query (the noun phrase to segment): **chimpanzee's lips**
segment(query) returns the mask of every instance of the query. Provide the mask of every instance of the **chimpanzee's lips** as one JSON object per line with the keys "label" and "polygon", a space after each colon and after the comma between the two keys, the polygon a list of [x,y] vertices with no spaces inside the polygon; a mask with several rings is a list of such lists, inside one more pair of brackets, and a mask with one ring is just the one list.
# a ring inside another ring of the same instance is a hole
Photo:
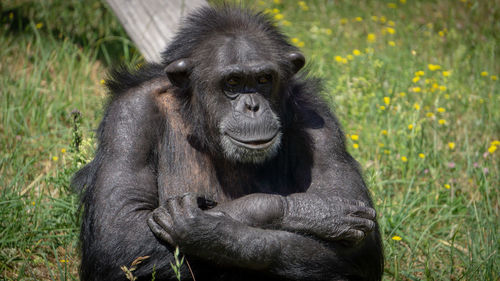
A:
{"label": "chimpanzee's lips", "polygon": [[271,146],[278,137],[279,133],[280,132],[276,132],[273,136],[269,138],[253,139],[247,139],[243,140],[243,139],[232,136],[226,133],[226,134],[232,142],[239,146],[245,147],[245,148],[258,150],[265,149]]}

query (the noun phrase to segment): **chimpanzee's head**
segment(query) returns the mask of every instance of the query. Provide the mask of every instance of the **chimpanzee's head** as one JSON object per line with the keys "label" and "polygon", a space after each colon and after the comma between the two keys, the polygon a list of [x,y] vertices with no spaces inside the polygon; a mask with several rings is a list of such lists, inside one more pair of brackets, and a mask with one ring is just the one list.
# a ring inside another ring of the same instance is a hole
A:
{"label": "chimpanzee's head", "polygon": [[304,64],[304,57],[297,49],[289,44],[286,39],[268,20],[264,15],[253,15],[249,12],[224,7],[224,13],[218,13],[212,8],[205,8],[188,18],[185,24],[164,54],[165,71],[173,85],[183,90],[192,113],[192,122],[199,139],[203,140],[213,153],[222,152],[225,158],[236,162],[253,163],[261,163],[274,156],[278,152],[282,137],[279,107],[286,95],[287,84],[289,80]]}

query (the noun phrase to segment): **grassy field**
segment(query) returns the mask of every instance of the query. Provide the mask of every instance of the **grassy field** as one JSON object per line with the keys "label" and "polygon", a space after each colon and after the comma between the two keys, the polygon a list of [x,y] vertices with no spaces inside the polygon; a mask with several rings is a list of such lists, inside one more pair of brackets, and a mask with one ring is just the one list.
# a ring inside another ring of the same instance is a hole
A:
{"label": "grassy field", "polygon": [[[500,184],[500,80],[500,1],[447,0],[443,1],[347,1],[282,1],[251,1],[253,7],[267,11],[305,53],[311,73],[323,77],[326,86],[323,95],[338,115],[348,136],[349,149],[362,166],[378,211],[386,257],[384,280],[500,280],[499,188]],[[0,280],[78,280],[78,197],[69,189],[69,180],[78,167],[90,159],[94,149],[94,130],[98,124],[105,99],[103,81],[110,66],[117,63],[140,64],[142,59],[108,9],[99,1],[52,1],[6,0],[0,5]],[[76,124],[83,139],[78,152],[74,140],[74,116],[80,116]]]}

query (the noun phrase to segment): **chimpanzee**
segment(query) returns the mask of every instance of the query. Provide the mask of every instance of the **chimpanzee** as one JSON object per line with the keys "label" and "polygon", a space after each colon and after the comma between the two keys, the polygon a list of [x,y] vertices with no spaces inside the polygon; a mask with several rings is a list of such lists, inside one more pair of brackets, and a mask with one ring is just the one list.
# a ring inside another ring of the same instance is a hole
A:
{"label": "chimpanzee", "polygon": [[111,96],[98,132],[98,148],[94,160],[75,175],[72,185],[82,190],[83,213],[81,232],[82,257],[80,274],[82,280],[126,280],[120,266],[127,266],[138,257],[146,257],[132,274],[142,280],[176,280],[170,264],[176,246],[186,259],[181,269],[182,280],[381,280],[383,265],[382,248],[374,209],[356,162],[346,151],[344,136],[337,120],[320,97],[320,82],[300,70],[305,64],[304,57],[264,14],[228,6],[203,8],[190,15],[164,53],[162,64],[148,64],[135,71],[120,69],[113,72],[107,83]]}

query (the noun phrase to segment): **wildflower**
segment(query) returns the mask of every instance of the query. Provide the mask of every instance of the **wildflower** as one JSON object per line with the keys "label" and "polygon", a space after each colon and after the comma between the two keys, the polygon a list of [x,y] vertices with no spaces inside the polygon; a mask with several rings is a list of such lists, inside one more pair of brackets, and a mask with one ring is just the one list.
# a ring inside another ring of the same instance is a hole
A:
{"label": "wildflower", "polygon": [[388,3],[387,5],[388,7],[393,9],[397,8],[397,4],[393,3]]}
{"label": "wildflower", "polygon": [[406,2],[406,0],[400,0],[400,3],[405,4]]}
{"label": "wildflower", "polygon": [[414,56],[418,55],[416,54],[418,53],[414,50],[411,50],[411,54]]}
{"label": "wildflower", "polygon": [[378,21],[378,17],[377,16],[373,16],[370,18],[374,21]]}
{"label": "wildflower", "polygon": [[396,241],[400,241],[403,239],[399,236],[396,235],[392,237],[392,240]]}
{"label": "wildflower", "polygon": [[36,26],[37,29],[41,29],[43,27],[43,23],[37,23]]}
{"label": "wildflower", "polygon": [[425,158],[425,154],[421,153],[420,152],[418,156],[422,159],[424,159]]}
{"label": "wildflower", "polygon": [[342,18],[340,21],[341,24],[343,25],[347,24],[348,20],[346,18]]}
{"label": "wildflower", "polygon": [[406,95],[406,93],[405,92],[401,92],[399,93],[400,97],[405,97]]}
{"label": "wildflower", "polygon": [[427,112],[426,114],[426,118],[427,117],[431,118],[435,116],[434,115],[432,112]]}
{"label": "wildflower", "polygon": [[359,147],[360,146],[356,143],[354,143],[353,146],[354,149],[358,149]]}
{"label": "wildflower", "polygon": [[342,61],[343,64],[347,64],[347,59],[345,58],[343,58]]}
{"label": "wildflower", "polygon": [[444,37],[445,35],[444,31],[439,31],[438,34],[440,37]]}
{"label": "wildflower", "polygon": [[441,69],[441,66],[440,65],[428,64],[428,69],[432,71],[435,71]]}
{"label": "wildflower", "polygon": [[368,48],[365,48],[365,52],[368,53],[373,53],[374,51],[374,49],[370,47],[366,47]]}
{"label": "wildflower", "polygon": [[395,26],[395,22],[391,20],[387,22],[388,25],[394,27]]}
{"label": "wildflower", "polygon": [[61,263],[67,263],[70,261],[68,260],[63,259],[59,260]]}
{"label": "wildflower", "polygon": [[12,20],[14,16],[13,12],[10,12],[9,15],[9,19]]}
{"label": "wildflower", "polygon": [[416,109],[414,110],[418,110],[416,111],[420,110],[420,105],[417,103],[416,103],[412,106]]}
{"label": "wildflower", "polygon": [[417,93],[420,92],[421,92],[421,88],[419,87],[414,87],[413,86],[412,91]]}
{"label": "wildflower", "polygon": [[453,150],[455,147],[455,143],[453,142],[449,142],[448,145],[449,149]]}
{"label": "wildflower", "polygon": [[30,203],[34,206],[37,204],[35,203],[37,202],[33,201]]}
{"label": "wildflower", "polygon": [[328,28],[326,29],[325,30],[325,34],[330,35],[333,33],[332,29]]}
{"label": "wildflower", "polygon": [[450,189],[452,187],[448,184],[444,184],[444,186],[446,189]]}
{"label": "wildflower", "polygon": [[491,145],[499,146],[500,145],[500,141],[499,140],[495,140],[491,142]]}
{"label": "wildflower", "polygon": [[390,27],[386,27],[385,30],[387,32],[390,34],[394,34],[396,32],[394,28]]}
{"label": "wildflower", "polygon": [[280,10],[276,8],[274,8],[273,10],[272,8],[272,13],[276,14],[280,13]]}
{"label": "wildflower", "polygon": [[380,147],[384,147],[386,145],[383,143],[378,143],[379,148]]}
{"label": "wildflower", "polygon": [[401,159],[401,161],[406,162],[408,161],[406,160],[408,160],[406,156],[402,156]]}
{"label": "wildflower", "polygon": [[281,23],[283,26],[291,26],[291,22],[287,20],[282,20]]}
{"label": "wildflower", "polygon": [[484,174],[488,174],[489,172],[489,170],[486,166],[484,169],[483,167],[483,172]]}
{"label": "wildflower", "polygon": [[442,91],[446,91],[447,89],[447,87],[443,85],[441,85],[440,87],[439,85],[439,90]]}
{"label": "wildflower", "polygon": [[280,20],[284,18],[283,14],[278,13],[278,15],[277,13],[274,17],[275,20]]}
{"label": "wildflower", "polygon": [[347,54],[346,58],[349,60],[353,60],[355,58],[353,56],[349,54],[348,56]]}
{"label": "wildflower", "polygon": [[380,21],[381,23],[385,23],[387,20],[385,16],[380,16]]}
{"label": "wildflower", "polygon": [[444,113],[446,111],[445,108],[441,107],[438,107],[437,110],[439,113]]}
{"label": "wildflower", "polygon": [[305,1],[299,1],[298,3],[302,10],[304,11],[308,11],[309,9],[309,8]]}
{"label": "wildflower", "polygon": [[449,168],[455,168],[456,164],[453,162],[449,162],[448,165]]}
{"label": "wildflower", "polygon": [[420,70],[416,72],[415,71],[415,76],[424,76],[425,72],[421,70]]}
{"label": "wildflower", "polygon": [[414,83],[417,83],[420,79],[420,77],[416,76],[412,79],[413,84]]}
{"label": "wildflower", "polygon": [[355,135],[351,135],[351,139],[355,141],[357,141],[359,139],[359,135],[353,134]]}
{"label": "wildflower", "polygon": [[451,75],[451,72],[449,71],[443,71],[442,74],[444,77],[447,77]]}
{"label": "wildflower", "polygon": [[62,154],[66,153],[66,149],[64,148],[62,148],[61,151],[61,153],[64,153]]}
{"label": "wildflower", "polygon": [[445,94],[444,97],[446,99],[450,99],[450,95],[449,94]]}
{"label": "wildflower", "polygon": [[54,161],[58,161],[59,158],[57,156],[53,156],[52,159]]}
{"label": "wildflower", "polygon": [[385,104],[388,105],[390,104],[390,97],[384,97],[383,99]]}
{"label": "wildflower", "polygon": [[337,55],[337,56],[334,57],[335,61],[339,63],[343,62],[342,61],[342,57]]}
{"label": "wildflower", "polygon": [[356,17],[354,20],[358,22],[359,22],[363,21],[362,17]]}
{"label": "wildflower", "polygon": [[361,53],[358,49],[354,49],[353,52],[354,55],[357,56],[361,55]]}
{"label": "wildflower", "polygon": [[442,119],[439,119],[438,122],[440,125],[445,125],[446,124],[446,120]]}
{"label": "wildflower", "polygon": [[274,0],[273,2],[276,4],[281,4],[282,1],[280,0]]}
{"label": "wildflower", "polygon": [[383,111],[384,109],[385,111],[386,107],[382,105],[382,106],[379,107],[379,109]]}
{"label": "wildflower", "polygon": [[384,130],[381,131],[382,136],[383,135],[387,135],[388,133],[388,131],[384,129]]}
{"label": "wildflower", "polygon": [[489,73],[487,71],[483,71],[479,74],[482,76],[488,76]]}
{"label": "wildflower", "polygon": [[300,41],[297,45],[297,46],[302,48],[303,46],[304,48],[305,44],[303,41]]}
{"label": "wildflower", "polygon": [[414,126],[413,124],[409,124],[408,127],[409,130],[411,130],[415,127]]}
{"label": "wildflower", "polygon": [[491,80],[495,81],[499,79],[498,78],[496,75],[492,75],[491,77],[490,75]]}
{"label": "wildflower", "polygon": [[292,37],[294,38],[291,38],[292,43],[296,44],[299,43],[300,40],[296,37]]}
{"label": "wildflower", "polygon": [[390,154],[390,150],[386,150],[388,149],[384,150],[384,154],[389,155]]}
{"label": "wildflower", "polygon": [[105,80],[103,79],[101,79],[100,82],[100,84],[105,84]]}
{"label": "wildflower", "polygon": [[393,41],[388,41],[388,45],[392,46],[393,47],[397,46],[395,45],[397,44]]}
{"label": "wildflower", "polygon": [[497,150],[497,146],[493,144],[488,148],[488,152],[491,154],[492,154]]}
{"label": "wildflower", "polygon": [[376,38],[376,35],[373,33],[369,33],[367,36],[367,42],[371,43],[375,42]]}

